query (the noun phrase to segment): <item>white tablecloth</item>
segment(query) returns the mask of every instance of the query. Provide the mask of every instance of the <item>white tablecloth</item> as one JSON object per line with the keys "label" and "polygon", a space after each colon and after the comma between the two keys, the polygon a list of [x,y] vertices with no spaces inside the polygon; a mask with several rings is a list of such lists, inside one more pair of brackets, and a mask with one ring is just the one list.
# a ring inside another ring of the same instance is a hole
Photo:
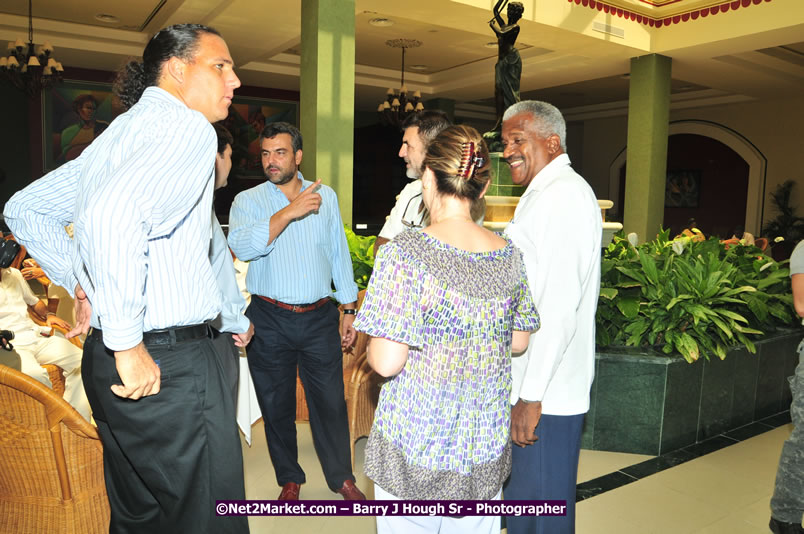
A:
{"label": "white tablecloth", "polygon": [[[244,435],[246,442],[251,446],[251,427],[256,421],[262,417],[248,366],[247,359],[245,355],[245,349],[241,349],[239,381],[238,386],[237,413],[236,411],[237,423]],[[248,263],[235,259],[234,264],[238,286],[247,302],[250,302],[250,295],[247,290],[245,281],[248,267]]]}
{"label": "white tablecloth", "polygon": [[247,358],[241,354],[240,361],[240,369],[238,389],[237,410],[237,422],[242,432],[247,443],[251,446],[251,427],[256,421],[262,417],[248,367]]}

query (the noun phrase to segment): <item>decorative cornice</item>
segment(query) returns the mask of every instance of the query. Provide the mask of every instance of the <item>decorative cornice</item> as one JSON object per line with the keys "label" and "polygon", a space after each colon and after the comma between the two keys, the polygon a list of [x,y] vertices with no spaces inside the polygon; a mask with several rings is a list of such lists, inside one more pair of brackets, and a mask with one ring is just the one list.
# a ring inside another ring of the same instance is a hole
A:
{"label": "decorative cornice", "polygon": [[[716,15],[741,8],[745,8],[765,2],[769,2],[772,0],[729,0],[709,7],[697,9],[667,17],[653,17],[627,10],[596,0],[568,0],[568,2],[598,10],[608,14],[612,14],[625,19],[629,19],[653,27],[659,27],[705,18],[710,15]],[[650,0],[639,0],[647,4],[654,5]]]}

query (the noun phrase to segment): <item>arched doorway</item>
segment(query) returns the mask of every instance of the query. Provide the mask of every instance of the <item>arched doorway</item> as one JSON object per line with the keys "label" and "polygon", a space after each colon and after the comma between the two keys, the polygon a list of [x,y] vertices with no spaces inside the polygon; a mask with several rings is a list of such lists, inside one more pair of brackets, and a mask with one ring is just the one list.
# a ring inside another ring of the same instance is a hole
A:
{"label": "arched doorway", "polygon": [[[682,227],[690,217],[694,217],[704,232],[729,237],[736,226],[744,226],[745,230],[759,236],[761,227],[766,165],[768,161],[757,148],[738,133],[715,123],[703,121],[680,121],[669,124],[668,155],[668,175],[677,183],[685,182],[696,190],[689,191],[685,201],[665,207],[664,227]],[[610,181],[609,198],[615,201],[615,215],[621,219],[624,196],[624,172],[627,149],[623,149],[610,166]]]}

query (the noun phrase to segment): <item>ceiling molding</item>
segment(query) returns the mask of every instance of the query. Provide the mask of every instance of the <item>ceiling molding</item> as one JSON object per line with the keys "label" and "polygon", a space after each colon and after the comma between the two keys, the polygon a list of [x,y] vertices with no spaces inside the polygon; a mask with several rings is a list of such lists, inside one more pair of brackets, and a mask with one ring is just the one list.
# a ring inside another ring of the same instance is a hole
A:
{"label": "ceiling molding", "polygon": [[639,0],[657,10],[655,14],[649,14],[632,9],[626,9],[613,2],[604,2],[597,0],[567,0],[568,2],[622,18],[631,20],[652,27],[658,28],[695,20],[729,12],[769,2],[773,0],[729,0],[717,2],[710,6],[688,10],[674,11],[666,10],[662,13],[664,7],[671,4],[680,7],[679,0],[659,4],[645,0]]}

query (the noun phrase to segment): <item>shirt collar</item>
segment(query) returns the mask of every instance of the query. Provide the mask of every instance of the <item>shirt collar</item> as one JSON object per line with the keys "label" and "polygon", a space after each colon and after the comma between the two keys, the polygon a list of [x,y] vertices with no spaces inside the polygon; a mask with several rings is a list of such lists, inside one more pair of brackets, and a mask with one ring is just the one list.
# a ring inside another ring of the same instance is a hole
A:
{"label": "shirt collar", "polygon": [[187,105],[169,92],[157,86],[148,86],[137,103],[145,101],[168,103],[174,105],[180,105],[187,108]]}
{"label": "shirt collar", "polygon": [[[271,194],[281,194],[284,198],[284,193],[282,193],[278,186],[266,178],[265,185],[271,192]],[[302,183],[300,191],[304,191],[307,187],[313,183],[305,179],[300,171],[297,171],[297,179],[301,180]]]}
{"label": "shirt collar", "polygon": [[541,191],[545,189],[557,179],[562,174],[561,170],[566,167],[569,167],[571,163],[568,155],[564,153],[555,158],[542,169],[532,180],[526,189],[522,196]]}

